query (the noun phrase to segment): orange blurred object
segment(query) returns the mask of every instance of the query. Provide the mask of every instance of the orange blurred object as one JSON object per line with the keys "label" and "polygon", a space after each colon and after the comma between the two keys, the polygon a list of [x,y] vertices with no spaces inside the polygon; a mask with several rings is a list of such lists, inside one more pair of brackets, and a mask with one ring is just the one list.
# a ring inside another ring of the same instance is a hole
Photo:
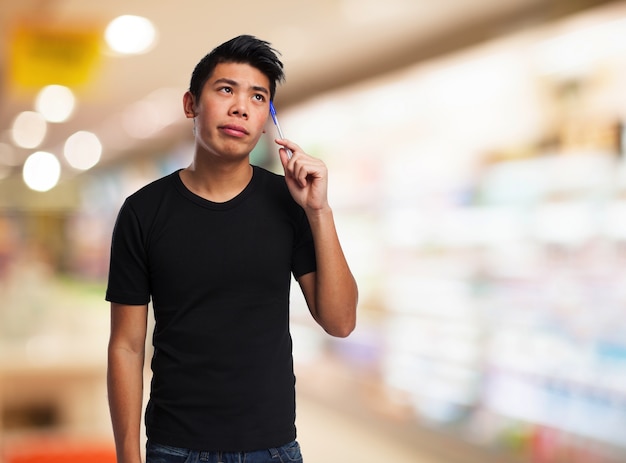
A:
{"label": "orange blurred object", "polygon": [[81,443],[64,439],[47,438],[22,441],[5,449],[4,454],[4,463],[115,463],[116,459],[115,450],[113,445],[100,442],[92,443]]}

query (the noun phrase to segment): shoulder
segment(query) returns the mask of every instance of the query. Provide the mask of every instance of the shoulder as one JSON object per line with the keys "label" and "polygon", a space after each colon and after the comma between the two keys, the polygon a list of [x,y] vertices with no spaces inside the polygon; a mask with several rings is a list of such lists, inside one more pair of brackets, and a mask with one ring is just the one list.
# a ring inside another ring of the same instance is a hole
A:
{"label": "shoulder", "polygon": [[300,221],[303,216],[305,216],[304,211],[293,198],[285,181],[284,175],[273,172],[261,167],[255,166],[255,177],[257,177],[257,187],[262,193],[260,196],[264,198],[272,204],[279,207],[294,219]]}
{"label": "shoulder", "polygon": [[279,174],[271,171],[266,168],[255,165],[253,165],[254,175],[258,177],[262,181],[278,184],[279,183],[284,183],[284,175]]}
{"label": "shoulder", "polygon": [[151,182],[147,184],[128,196],[125,200],[120,211],[121,216],[125,215],[134,216],[137,220],[142,221],[148,219],[158,213],[159,209],[169,202],[166,198],[174,196],[176,189],[176,180],[178,177],[178,170],[172,173]]}
{"label": "shoulder", "polygon": [[284,195],[286,194],[290,196],[288,190],[285,180],[283,175],[273,172],[265,168],[253,165],[255,181],[257,185],[267,192],[272,192],[273,194]]}
{"label": "shoulder", "polygon": [[136,202],[155,201],[153,200],[175,189],[176,179],[178,178],[179,170],[151,182],[147,184],[135,192],[128,196],[127,201],[132,203]]}

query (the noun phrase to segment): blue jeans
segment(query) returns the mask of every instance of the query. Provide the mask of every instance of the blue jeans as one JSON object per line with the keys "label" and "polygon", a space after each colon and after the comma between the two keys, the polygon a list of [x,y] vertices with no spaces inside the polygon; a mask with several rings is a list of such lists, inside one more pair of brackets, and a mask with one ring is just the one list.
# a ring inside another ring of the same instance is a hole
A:
{"label": "blue jeans", "polygon": [[196,451],[161,445],[148,441],[146,448],[146,463],[302,463],[303,461],[299,445],[296,440],[281,447],[247,452],[220,452]]}

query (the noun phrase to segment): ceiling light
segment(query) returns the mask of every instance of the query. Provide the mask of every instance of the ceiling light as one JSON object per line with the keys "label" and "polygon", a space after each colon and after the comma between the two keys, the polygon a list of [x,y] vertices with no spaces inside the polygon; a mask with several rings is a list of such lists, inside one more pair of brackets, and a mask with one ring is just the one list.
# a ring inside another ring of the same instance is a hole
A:
{"label": "ceiling light", "polygon": [[41,151],[31,154],[26,160],[23,167],[23,180],[30,189],[37,191],[44,192],[49,190],[56,186],[60,177],[61,167],[57,158],[53,154],[46,152]]}
{"label": "ceiling light", "polygon": [[70,136],[67,140],[64,146],[64,156],[72,167],[81,170],[88,170],[97,164],[100,159],[102,151],[102,145],[99,139],[94,133],[85,131],[79,131]]}
{"label": "ceiling light", "polygon": [[75,105],[75,97],[71,90],[67,87],[59,85],[49,85],[42,89],[37,96],[35,105],[38,112],[49,122],[57,123],[66,121],[73,112]]}
{"label": "ceiling light", "polygon": [[12,136],[15,143],[22,148],[34,148],[40,145],[46,135],[47,125],[43,116],[37,112],[31,111],[24,111],[15,118],[12,129]]}
{"label": "ceiling light", "polygon": [[138,54],[145,53],[152,48],[156,40],[156,31],[152,23],[147,19],[143,17],[130,15],[124,15],[116,18],[110,22],[105,31],[105,38],[111,49],[119,53],[126,54]]}

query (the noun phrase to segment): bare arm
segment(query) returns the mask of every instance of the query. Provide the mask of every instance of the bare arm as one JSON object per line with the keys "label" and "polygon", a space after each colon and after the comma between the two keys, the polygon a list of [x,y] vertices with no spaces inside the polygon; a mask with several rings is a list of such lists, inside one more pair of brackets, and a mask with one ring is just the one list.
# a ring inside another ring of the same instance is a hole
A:
{"label": "bare arm", "polygon": [[311,313],[315,320],[331,335],[345,338],[354,330],[356,323],[356,309],[358,298],[358,287],[347,262],[338,238],[332,211],[327,200],[327,169],[323,162],[307,155],[296,145],[285,140],[278,140],[280,145],[289,147],[294,153],[292,158],[288,159],[283,149],[280,150],[287,184],[293,197],[304,209],[310,224],[313,236],[317,263],[317,271],[300,277],[299,282]]}
{"label": "bare arm", "polygon": [[147,327],[147,306],[131,306],[111,303],[111,331],[108,349],[108,358],[107,381],[109,403],[117,454],[118,463],[141,463],[140,442],[140,429],[143,393],[143,370],[145,354],[145,343]]}
{"label": "bare arm", "polygon": [[315,217],[309,216],[315,243],[317,266],[317,271],[301,276],[298,280],[312,315],[317,322],[331,335],[341,337],[346,337],[354,330],[356,323],[356,309],[358,297],[357,285],[348,265],[339,242],[332,215],[332,211],[328,210]]}

